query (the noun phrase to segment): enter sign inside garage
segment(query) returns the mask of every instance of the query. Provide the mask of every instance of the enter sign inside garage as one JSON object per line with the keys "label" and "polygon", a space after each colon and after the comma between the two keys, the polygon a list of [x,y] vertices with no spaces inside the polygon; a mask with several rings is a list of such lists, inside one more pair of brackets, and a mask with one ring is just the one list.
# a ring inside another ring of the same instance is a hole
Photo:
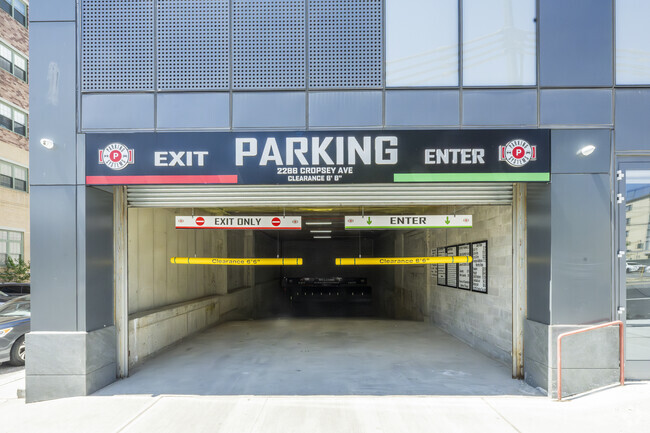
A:
{"label": "enter sign inside garage", "polygon": [[472,215],[382,215],[376,216],[368,215],[358,216],[345,216],[345,226],[346,230],[380,229],[420,229],[443,228],[472,228]]}

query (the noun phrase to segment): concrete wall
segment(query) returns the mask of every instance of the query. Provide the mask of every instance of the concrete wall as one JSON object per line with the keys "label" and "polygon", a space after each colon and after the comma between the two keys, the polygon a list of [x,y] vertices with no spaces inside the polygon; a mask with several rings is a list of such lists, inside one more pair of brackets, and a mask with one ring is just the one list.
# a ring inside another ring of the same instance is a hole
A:
{"label": "concrete wall", "polygon": [[129,318],[129,365],[131,366],[139,364],[162,349],[192,334],[221,322],[237,318],[244,318],[249,317],[250,306],[252,302],[252,288],[247,288],[231,294],[210,296],[132,315]]}
{"label": "concrete wall", "polygon": [[[428,314],[427,291],[427,278],[428,266],[399,266],[394,268],[394,281],[395,287],[394,300],[394,318],[400,320],[409,320],[424,321]],[[395,232],[394,243],[395,257],[409,257],[427,255],[427,248],[426,231]]]}
{"label": "concrete wall", "polygon": [[[433,248],[486,240],[488,241],[488,293],[484,294],[460,289],[440,286],[431,277],[428,287],[427,320],[437,324],[448,332],[493,358],[508,364],[511,362],[512,334],[512,206],[470,206],[468,207],[449,207],[446,212],[473,215],[473,227],[469,229],[437,229],[428,231],[428,242],[427,251]],[[431,272],[427,266],[426,273]]]}
{"label": "concrete wall", "polygon": [[152,209],[128,209],[128,221],[129,315],[208,296],[228,293],[228,271],[225,267],[194,265],[178,265],[169,263],[171,257],[221,257],[227,257],[228,238],[226,231],[214,230],[176,230],[174,216],[182,214],[188,214],[188,210]]}
{"label": "concrete wall", "polygon": [[[277,316],[283,313],[283,298],[281,288],[282,267],[270,266],[268,267],[254,267],[253,303],[253,317],[258,318],[262,318],[272,316]],[[277,240],[264,233],[258,232],[254,232],[254,256],[258,257],[273,258],[277,256]]]}
{"label": "concrete wall", "polygon": [[[369,276],[369,282],[373,291],[373,306],[376,314],[381,317],[390,318],[394,318],[396,314],[396,295],[395,274],[396,268],[391,266],[378,266],[373,269]],[[379,237],[374,240],[374,249],[376,257],[391,257],[396,256],[395,251],[395,244],[396,232],[387,231]]]}
{"label": "concrete wall", "polygon": [[188,215],[188,210],[172,209],[141,209],[133,208],[128,210],[128,243],[129,361],[130,365],[141,363],[149,356],[191,334],[222,321],[251,317],[253,309],[253,283],[255,279],[254,269],[247,267],[226,267],[199,265],[179,265],[170,263],[170,257],[241,257],[251,256],[254,249],[254,239],[252,233],[245,231],[197,230],[176,230],[174,215]]}

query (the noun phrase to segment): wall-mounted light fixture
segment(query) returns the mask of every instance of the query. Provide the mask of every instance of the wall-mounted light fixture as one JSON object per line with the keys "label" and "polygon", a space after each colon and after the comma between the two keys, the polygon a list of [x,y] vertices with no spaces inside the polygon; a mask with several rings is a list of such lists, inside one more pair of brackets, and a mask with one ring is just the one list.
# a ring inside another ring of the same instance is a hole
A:
{"label": "wall-mounted light fixture", "polygon": [[577,154],[580,155],[584,156],[588,156],[592,154],[596,148],[596,146],[590,144],[590,145],[583,146],[583,147],[578,150]]}
{"label": "wall-mounted light fixture", "polygon": [[54,145],[54,141],[50,139],[44,138],[43,137],[40,141],[40,144],[44,147],[49,150],[53,149]]}

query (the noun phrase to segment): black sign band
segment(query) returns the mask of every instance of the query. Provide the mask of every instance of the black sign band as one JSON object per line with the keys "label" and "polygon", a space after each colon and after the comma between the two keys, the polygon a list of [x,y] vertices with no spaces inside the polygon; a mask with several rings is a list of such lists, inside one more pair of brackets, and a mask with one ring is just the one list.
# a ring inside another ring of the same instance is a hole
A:
{"label": "black sign band", "polygon": [[249,185],[432,182],[548,182],[550,178],[550,131],[546,130],[392,130],[372,131],[345,131],[255,132],[129,133],[86,135],[86,184],[219,184],[223,183]]}

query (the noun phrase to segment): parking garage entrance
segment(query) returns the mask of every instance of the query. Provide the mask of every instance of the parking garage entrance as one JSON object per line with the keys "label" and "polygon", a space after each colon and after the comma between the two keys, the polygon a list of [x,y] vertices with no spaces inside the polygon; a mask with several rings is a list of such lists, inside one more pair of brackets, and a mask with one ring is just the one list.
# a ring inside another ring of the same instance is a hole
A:
{"label": "parking garage entrance", "polygon": [[[525,248],[525,182],[548,182],[550,162],[548,130],[483,131],[373,131],[87,134],[87,185],[115,185],[116,321],[120,375],[148,364],[147,360],[185,340],[190,346],[177,356],[197,364],[200,378],[228,365],[242,375],[277,370],[285,392],[327,392],[329,387],[311,388],[317,374],[323,384],[346,383],[340,389],[388,392],[386,377],[396,372],[402,378],[399,392],[423,391],[411,382],[426,383],[427,371],[437,373],[444,388],[446,377],[477,379],[487,363],[496,363],[507,377],[522,375]],[[196,339],[215,334],[216,346],[203,339],[201,348],[215,347],[205,358],[189,359],[198,352],[189,337],[219,324]],[[286,364],[299,371],[311,365],[310,381],[287,376]],[[259,383],[237,376],[238,384]],[[247,386],[234,387],[232,392],[246,393]],[[475,365],[474,371],[452,368]],[[467,389],[461,380],[452,389]],[[451,345],[436,345],[447,338]],[[443,356],[443,365],[433,362]],[[231,389],[222,382],[217,388]]]}
{"label": "parking garage entrance", "polygon": [[[128,362],[133,378],[112,385],[105,392],[225,393],[318,394],[424,394],[519,393],[530,389],[511,379],[513,338],[513,239],[517,234],[512,196],[524,186],[455,184],[445,186],[446,191],[420,187],[417,192],[423,204],[399,204],[409,192],[376,198],[389,205],[313,204],[306,206],[253,206],[254,198],[240,206],[216,206],[196,200],[215,201],[214,187],[169,187],[134,186],[128,188]],[[472,256],[472,263],[428,264],[427,259]],[[163,196],[177,206],[150,206]],[[276,219],[288,224],[292,229],[272,226]],[[169,374],[185,376],[179,383],[169,379]],[[272,260],[272,265],[257,265],[258,260]],[[364,264],[365,259],[375,259],[376,264]]]}

